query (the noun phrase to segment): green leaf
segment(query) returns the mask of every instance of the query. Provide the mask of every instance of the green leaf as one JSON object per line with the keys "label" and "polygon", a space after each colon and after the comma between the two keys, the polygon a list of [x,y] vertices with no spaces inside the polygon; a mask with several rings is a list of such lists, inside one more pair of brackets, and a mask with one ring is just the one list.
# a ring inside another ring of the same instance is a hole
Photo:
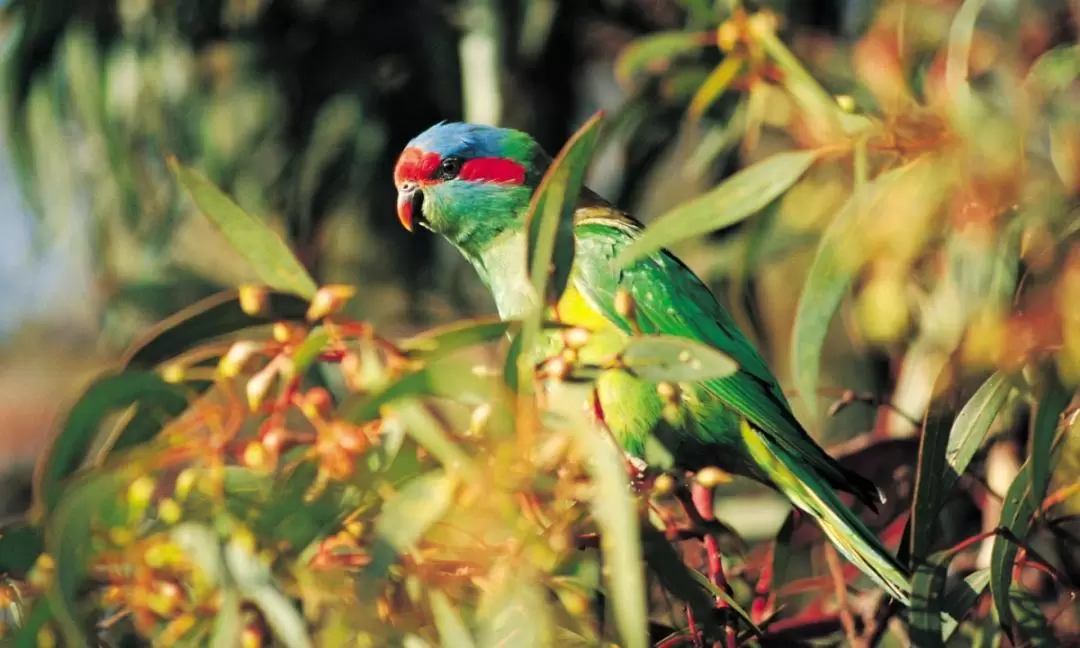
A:
{"label": "green leaf", "polygon": [[308,648],[313,645],[309,635],[307,625],[296,606],[274,586],[268,584],[244,592],[245,598],[253,603],[259,610],[277,639],[287,648]]}
{"label": "green leaf", "polygon": [[51,605],[47,599],[39,598],[34,603],[26,620],[20,627],[13,643],[14,648],[40,648],[39,634],[49,623],[54,621]]}
{"label": "green leaf", "polygon": [[267,290],[267,306],[264,313],[249,316],[241,307],[237,290],[229,290],[209,297],[188,307],[157,324],[125,351],[120,366],[151,369],[185,352],[200,346],[211,340],[257,326],[263,326],[278,321],[290,321],[303,322],[309,305],[307,301],[291,294]]}
{"label": "green leaf", "polygon": [[398,403],[390,407],[391,415],[402,422],[411,437],[449,470],[460,472],[467,478],[474,476],[477,469],[466,453],[457,445],[438,421],[423,405],[413,400]]}
{"label": "green leaf", "polygon": [[503,579],[500,587],[492,590],[482,601],[479,615],[478,644],[479,648],[496,648],[515,646],[540,648],[554,645],[553,621],[547,593],[536,580],[533,569],[525,568],[509,577]]}
{"label": "green leaf", "polygon": [[821,154],[816,150],[798,150],[775,154],[733,175],[717,187],[676,207],[648,225],[644,233],[618,256],[615,262],[618,267],[624,267],[636,260],[679,242],[735,224],[759,212],[791,188]]}
{"label": "green leaf", "polygon": [[1030,461],[1031,465],[1031,488],[1032,506],[1039,508],[1046,494],[1053,470],[1053,446],[1056,433],[1062,416],[1069,404],[1073,394],[1062,385],[1055,370],[1050,369],[1042,371],[1043,381],[1038,400],[1038,408],[1032,424]]}
{"label": "green leaf", "polygon": [[410,481],[395,495],[386,501],[376,523],[375,538],[371,551],[371,562],[359,578],[359,587],[362,597],[367,597],[375,592],[399,555],[411,550],[433,524],[444,516],[453,502],[457,483],[456,478],[439,469],[425,474]]}
{"label": "green leaf", "polygon": [[1024,85],[1027,89],[1047,93],[1059,92],[1068,89],[1080,75],[1080,45],[1072,44],[1068,45],[1060,45],[1041,54],[1031,66],[1025,79]]}
{"label": "green leaf", "polygon": [[172,172],[198,207],[220,230],[228,241],[248,262],[262,280],[270,287],[311,299],[317,291],[317,285],[280,236],[273,231],[257,218],[243,210],[201,173],[181,165],[175,158],[170,156],[167,162]]}
{"label": "green leaf", "polygon": [[1011,376],[999,372],[990,377],[967,402],[956,417],[947,436],[939,426],[927,426],[920,441],[919,462],[916,474],[912,509],[911,536],[911,554],[918,559],[927,555],[939,534],[938,516],[948,494],[961,474],[965,471],[1006,402],[1012,387]]}
{"label": "green leaf", "polygon": [[856,190],[826,229],[808,273],[798,304],[792,336],[792,360],[795,386],[811,416],[816,418],[818,407],[817,401],[818,377],[821,352],[832,319],[863,261],[863,253],[856,248],[855,234],[863,213],[873,196],[885,186],[915,169],[921,163],[917,161],[884,173]]}
{"label": "green leaf", "polygon": [[464,648],[475,648],[476,643],[467,626],[458,614],[453,605],[441,591],[433,589],[428,595],[433,618],[442,645]]}
{"label": "green leaf", "polygon": [[44,542],[41,530],[24,522],[17,522],[0,528],[0,575],[5,575],[18,579],[24,579],[44,549]]}
{"label": "green leaf", "polygon": [[648,644],[648,615],[640,529],[641,525],[635,501],[630,488],[622,455],[605,434],[601,434],[591,425],[572,425],[573,430],[584,455],[589,457],[589,468],[593,481],[592,513],[597,523],[609,592],[612,599],[614,617],[624,647],[631,648],[645,648]]}
{"label": "green leaf", "polygon": [[624,85],[631,83],[635,77],[648,73],[655,73],[666,69],[676,57],[701,51],[711,40],[710,34],[674,31],[651,34],[637,39],[622,48],[614,67],[616,78]]}
{"label": "green leaf", "polygon": [[990,584],[990,569],[981,569],[970,574],[961,582],[951,588],[941,602],[943,610],[942,623],[942,640],[947,644],[958,628],[961,621],[975,606],[978,599]]}
{"label": "green leaf", "polygon": [[550,166],[533,194],[526,218],[527,234],[527,266],[536,296],[542,300],[556,300],[562,293],[568,281],[574,256],[573,216],[598,137],[603,113],[598,111],[568,140]]}
{"label": "green leaf", "polygon": [[53,557],[56,566],[53,580],[48,589],[46,595],[63,639],[62,644],[69,647],[86,646],[90,631],[89,620],[82,616],[77,600],[77,591],[85,576],[91,555],[92,520],[104,506],[120,501],[122,489],[128,481],[121,473],[94,473],[76,481],[66,488],[53,514],[49,519],[45,532],[46,551]]}
{"label": "green leaf", "polygon": [[1004,500],[999,526],[1006,530],[1009,534],[999,534],[994,540],[991,553],[990,572],[990,584],[991,594],[1002,629],[1012,638],[1015,620],[1010,602],[1010,591],[1015,560],[1018,552],[1018,547],[1010,536],[1017,538],[1024,538],[1036,512],[1031,495],[1031,462],[1025,462],[1009,489]]}
{"label": "green leaf", "polygon": [[732,358],[710,346],[681,337],[658,335],[644,335],[631,338],[620,356],[626,369],[639,378],[648,381],[693,382],[726,377],[738,371],[738,365]]}
{"label": "green leaf", "polygon": [[185,409],[188,403],[186,396],[177,386],[166,383],[153,372],[130,371],[105,376],[92,383],[69,412],[65,422],[35,474],[35,514],[47,514],[55,508],[61,492],[63,480],[75,473],[89,453],[99,433],[103,418],[115,410],[135,405],[148,415],[128,424],[114,444],[122,443],[127,446],[152,437],[161,428],[163,423]]}
{"label": "green leaf", "polygon": [[237,591],[231,587],[222,588],[221,605],[215,614],[212,631],[209,642],[210,648],[232,648],[240,643],[240,635],[243,628],[241,613],[241,600]]}
{"label": "green leaf", "polygon": [[928,648],[943,646],[942,627],[941,600],[946,580],[948,564],[956,554],[952,551],[946,550],[935,553],[924,561],[919,561],[912,576],[912,593],[909,614],[910,631],[913,645]]}
{"label": "green leaf", "polygon": [[691,101],[687,111],[688,117],[693,120],[699,119],[712,104],[725,92],[729,89],[741,71],[745,62],[742,56],[735,54],[727,56],[713,70],[699,88]]}
{"label": "green leaf", "polygon": [[519,323],[515,321],[500,320],[497,316],[458,321],[426,331],[400,343],[399,348],[414,357],[421,357],[430,361],[472,346],[496,340],[511,332]]}

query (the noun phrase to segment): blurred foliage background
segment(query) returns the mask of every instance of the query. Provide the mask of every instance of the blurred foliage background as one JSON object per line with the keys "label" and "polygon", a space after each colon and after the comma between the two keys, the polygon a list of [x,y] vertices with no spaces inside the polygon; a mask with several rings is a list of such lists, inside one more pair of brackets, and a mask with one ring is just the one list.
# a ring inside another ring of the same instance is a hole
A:
{"label": "blurred foliage background", "polygon": [[[437,120],[462,118],[523,128],[554,153],[595,108],[609,110],[609,126],[588,178],[591,187],[651,225],[682,258],[704,277],[764,351],[817,437],[908,505],[920,465],[933,465],[926,430],[980,430],[940,448],[951,467],[966,450],[965,497],[950,499],[940,535],[913,537],[917,556],[1002,525],[1030,449],[1047,441],[1040,415],[1075,430],[1075,387],[1080,377],[1080,211],[1080,93],[1076,3],[1063,0],[867,0],[739,3],[720,0],[400,0],[393,2],[334,0],[25,0],[2,9],[4,141],[8,203],[3,214],[0,389],[0,468],[18,473],[48,444],[56,413],[130,342],[167,314],[255,275],[184,195],[164,164],[169,152],[198,170],[287,238],[318,282],[355,284],[364,298],[350,301],[351,316],[374,322],[390,337],[493,308],[456,252],[427,235],[409,236],[395,221],[391,175],[395,158],[408,139]],[[1063,510],[1036,540],[1054,566],[1078,573],[1072,542],[1080,452],[1069,434],[1058,434],[1061,460],[1048,487]],[[761,208],[734,215],[722,181],[792,149],[814,150],[816,163],[775,186],[750,182]],[[775,498],[736,485],[723,514],[749,541],[772,538],[788,512]],[[1058,584],[1051,612],[1063,637],[1077,636],[1072,590]],[[964,568],[988,570],[994,543],[987,540]],[[1024,583],[1047,594],[1053,580],[1032,567]],[[759,9],[768,9],[775,23],[746,22]],[[909,537],[891,527],[890,547]]]}

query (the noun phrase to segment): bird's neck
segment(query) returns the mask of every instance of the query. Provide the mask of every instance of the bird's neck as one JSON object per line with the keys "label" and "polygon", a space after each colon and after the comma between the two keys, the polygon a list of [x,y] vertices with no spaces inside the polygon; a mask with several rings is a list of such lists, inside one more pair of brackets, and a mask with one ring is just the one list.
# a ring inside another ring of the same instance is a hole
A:
{"label": "bird's neck", "polygon": [[488,287],[492,295],[501,319],[511,319],[521,317],[532,309],[536,302],[526,269],[526,233],[523,228],[516,228],[502,233],[487,245],[482,251],[475,255],[466,254],[479,274],[481,279]]}

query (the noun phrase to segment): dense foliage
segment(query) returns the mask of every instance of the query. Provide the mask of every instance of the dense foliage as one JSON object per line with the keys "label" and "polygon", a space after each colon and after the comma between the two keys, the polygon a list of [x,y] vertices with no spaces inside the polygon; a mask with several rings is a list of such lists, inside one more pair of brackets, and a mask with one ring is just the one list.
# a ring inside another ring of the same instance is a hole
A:
{"label": "dense foliage", "polygon": [[[638,125],[658,104],[683,116],[677,140],[636,192],[650,227],[622,260],[667,245],[707,272],[730,302],[754,304],[748,324],[791,376],[804,420],[825,440],[865,424],[864,402],[878,406],[870,429],[835,454],[886,489],[890,502],[868,521],[914,571],[912,608],[893,606],[795,515],[756,525],[758,492],[736,482],[721,489],[716,511],[727,524],[698,529],[680,516],[670,494],[681,474],[630,484],[619,453],[572,399],[553,403],[535,389],[538,374],[585,390],[598,369],[636,371],[670,393],[669,382],[732,371],[731,361],[712,350],[665,338],[635,337],[603,367],[578,364],[574,350],[588,331],[562,328],[538,312],[517,323],[467,319],[403,339],[383,335],[348,307],[370,298],[363,288],[317,284],[276,233],[187,166],[163,159],[160,182],[183,195],[241,255],[253,284],[206,298],[148,331],[70,409],[62,431],[38,468],[31,514],[0,532],[0,568],[7,639],[19,645],[118,645],[132,639],[283,645],[695,645],[694,629],[711,642],[731,626],[737,644],[788,645],[817,640],[855,645],[1058,645],[1078,638],[1076,512],[1080,502],[1076,393],[1080,378],[1080,118],[1080,51],[1055,24],[1068,9],[1055,4],[884,2],[856,42],[785,38],[777,13],[686,1],[686,28],[645,36],[623,49],[615,70],[632,95],[623,109],[583,125],[549,174],[530,226],[536,294],[550,294],[547,258],[561,259],[558,215],[596,151]],[[731,596],[715,589],[699,571],[704,533],[721,536]],[[521,350],[549,334],[559,354],[537,363]],[[713,187],[712,173],[721,158],[740,160],[738,171]],[[715,482],[726,478],[709,469],[693,478]],[[702,246],[703,235],[720,230],[719,241]]]}

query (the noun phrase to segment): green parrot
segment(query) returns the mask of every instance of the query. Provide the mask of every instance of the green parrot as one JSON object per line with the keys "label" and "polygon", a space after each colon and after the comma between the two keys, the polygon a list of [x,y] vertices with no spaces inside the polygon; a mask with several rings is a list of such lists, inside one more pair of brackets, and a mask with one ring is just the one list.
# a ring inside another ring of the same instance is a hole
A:
{"label": "green parrot", "polygon": [[[770,485],[815,520],[843,555],[902,604],[909,605],[911,581],[906,570],[838,496],[837,490],[848,492],[873,509],[885,498],[872,482],[837,463],[805,432],[767,364],[701,280],[666,249],[643,258],[620,270],[614,263],[617,254],[642,234],[644,226],[584,187],[574,217],[575,258],[568,285],[554,309],[561,322],[608,334],[596,338],[610,340],[632,335],[632,325],[615,304],[620,287],[633,298],[635,323],[643,333],[683,337],[713,346],[736,361],[740,370],[727,377],[682,386],[682,417],[674,426],[665,424],[663,400],[656,387],[623,371],[607,371],[596,380],[595,391],[603,421],[628,455],[648,462],[647,441],[655,434],[678,468],[695,471],[710,465]],[[476,124],[443,122],[415,137],[400,155],[394,172],[399,220],[409,232],[417,224],[443,236],[467,258],[491,292],[501,319],[520,318],[533,307],[533,293],[526,269],[526,215],[531,197],[552,159],[525,132]],[[585,351],[596,358],[613,351],[608,341]]]}

